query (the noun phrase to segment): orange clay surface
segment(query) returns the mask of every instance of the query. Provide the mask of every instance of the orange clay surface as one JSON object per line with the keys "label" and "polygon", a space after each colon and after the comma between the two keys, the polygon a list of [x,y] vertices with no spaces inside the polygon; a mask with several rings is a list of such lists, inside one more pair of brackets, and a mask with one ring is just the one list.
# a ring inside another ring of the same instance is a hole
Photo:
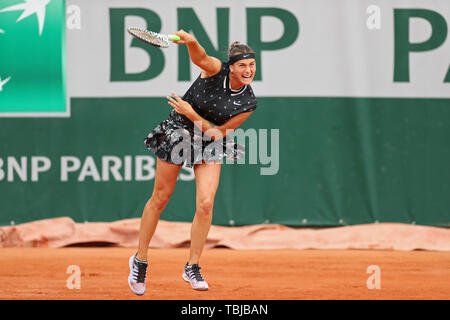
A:
{"label": "orange clay surface", "polygon": [[[0,248],[0,299],[67,299],[71,300],[106,299],[210,300],[268,300],[339,299],[450,299],[450,252],[413,251],[409,252],[390,251],[338,250],[232,250],[223,248],[205,249],[200,263],[204,277],[210,283],[210,291],[196,292],[180,277],[187,258],[189,248],[169,249],[149,249],[150,268],[146,294],[140,297],[131,293],[127,283],[129,258],[136,250],[132,248],[104,247],[71,247],[56,249],[30,248]],[[80,289],[67,289],[67,279],[72,275],[66,272],[71,265],[79,266],[80,270]],[[372,265],[379,266],[381,289],[368,289],[367,280],[374,273],[367,273],[367,268]]]}

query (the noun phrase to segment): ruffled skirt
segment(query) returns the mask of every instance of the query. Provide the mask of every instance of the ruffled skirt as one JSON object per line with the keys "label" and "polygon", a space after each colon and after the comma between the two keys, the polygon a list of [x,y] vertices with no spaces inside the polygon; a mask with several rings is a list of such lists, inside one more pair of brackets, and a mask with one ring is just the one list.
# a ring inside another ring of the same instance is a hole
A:
{"label": "ruffled skirt", "polygon": [[156,128],[152,130],[144,140],[146,147],[154,153],[160,159],[170,163],[191,168],[194,164],[211,161],[221,162],[224,158],[236,160],[243,158],[245,155],[245,147],[236,143],[233,139],[228,137],[218,140],[213,140],[198,128],[186,117],[172,110],[168,118],[159,124]]}

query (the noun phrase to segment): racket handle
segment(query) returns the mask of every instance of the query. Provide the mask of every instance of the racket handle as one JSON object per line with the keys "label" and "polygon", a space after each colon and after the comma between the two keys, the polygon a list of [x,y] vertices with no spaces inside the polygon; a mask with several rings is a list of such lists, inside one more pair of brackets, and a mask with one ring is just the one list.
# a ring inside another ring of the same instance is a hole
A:
{"label": "racket handle", "polygon": [[181,38],[177,35],[170,35],[168,36],[170,40],[175,41],[179,41]]}

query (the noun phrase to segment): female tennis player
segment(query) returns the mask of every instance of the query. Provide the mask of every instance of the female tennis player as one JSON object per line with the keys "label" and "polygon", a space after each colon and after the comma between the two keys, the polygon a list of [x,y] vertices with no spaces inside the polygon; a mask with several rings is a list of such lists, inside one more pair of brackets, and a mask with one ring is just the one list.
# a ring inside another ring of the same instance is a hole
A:
{"label": "female tennis player", "polygon": [[223,62],[206,54],[204,49],[192,35],[182,30],[173,33],[181,38],[174,43],[187,46],[191,61],[203,70],[182,98],[174,93],[168,98],[168,103],[173,109],[166,120],[160,123],[145,139],[146,147],[157,155],[157,162],[153,193],[144,208],[140,226],[138,251],[129,260],[130,272],[128,280],[131,290],[138,295],[144,294],[146,288],[147,254],[149,244],[154,234],[160,215],[169,201],[175,186],[181,166],[193,167],[196,185],[196,209],[191,228],[190,254],[181,277],[196,290],[208,290],[209,286],[200,272],[199,261],[212,221],[214,199],[219,183],[222,159],[227,158],[238,159],[243,156],[242,148],[226,136],[244,122],[257,107],[257,102],[250,85],[254,77],[256,69],[255,55],[251,48],[238,42],[233,42],[228,51],[228,62]]}

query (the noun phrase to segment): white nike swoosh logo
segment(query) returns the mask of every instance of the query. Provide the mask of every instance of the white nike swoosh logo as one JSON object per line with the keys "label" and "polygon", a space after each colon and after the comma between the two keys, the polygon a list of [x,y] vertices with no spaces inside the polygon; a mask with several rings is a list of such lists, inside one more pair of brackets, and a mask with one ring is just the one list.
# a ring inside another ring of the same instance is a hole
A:
{"label": "white nike swoosh logo", "polygon": [[233,104],[239,106],[243,105],[238,103],[236,103],[238,102],[233,101]]}

